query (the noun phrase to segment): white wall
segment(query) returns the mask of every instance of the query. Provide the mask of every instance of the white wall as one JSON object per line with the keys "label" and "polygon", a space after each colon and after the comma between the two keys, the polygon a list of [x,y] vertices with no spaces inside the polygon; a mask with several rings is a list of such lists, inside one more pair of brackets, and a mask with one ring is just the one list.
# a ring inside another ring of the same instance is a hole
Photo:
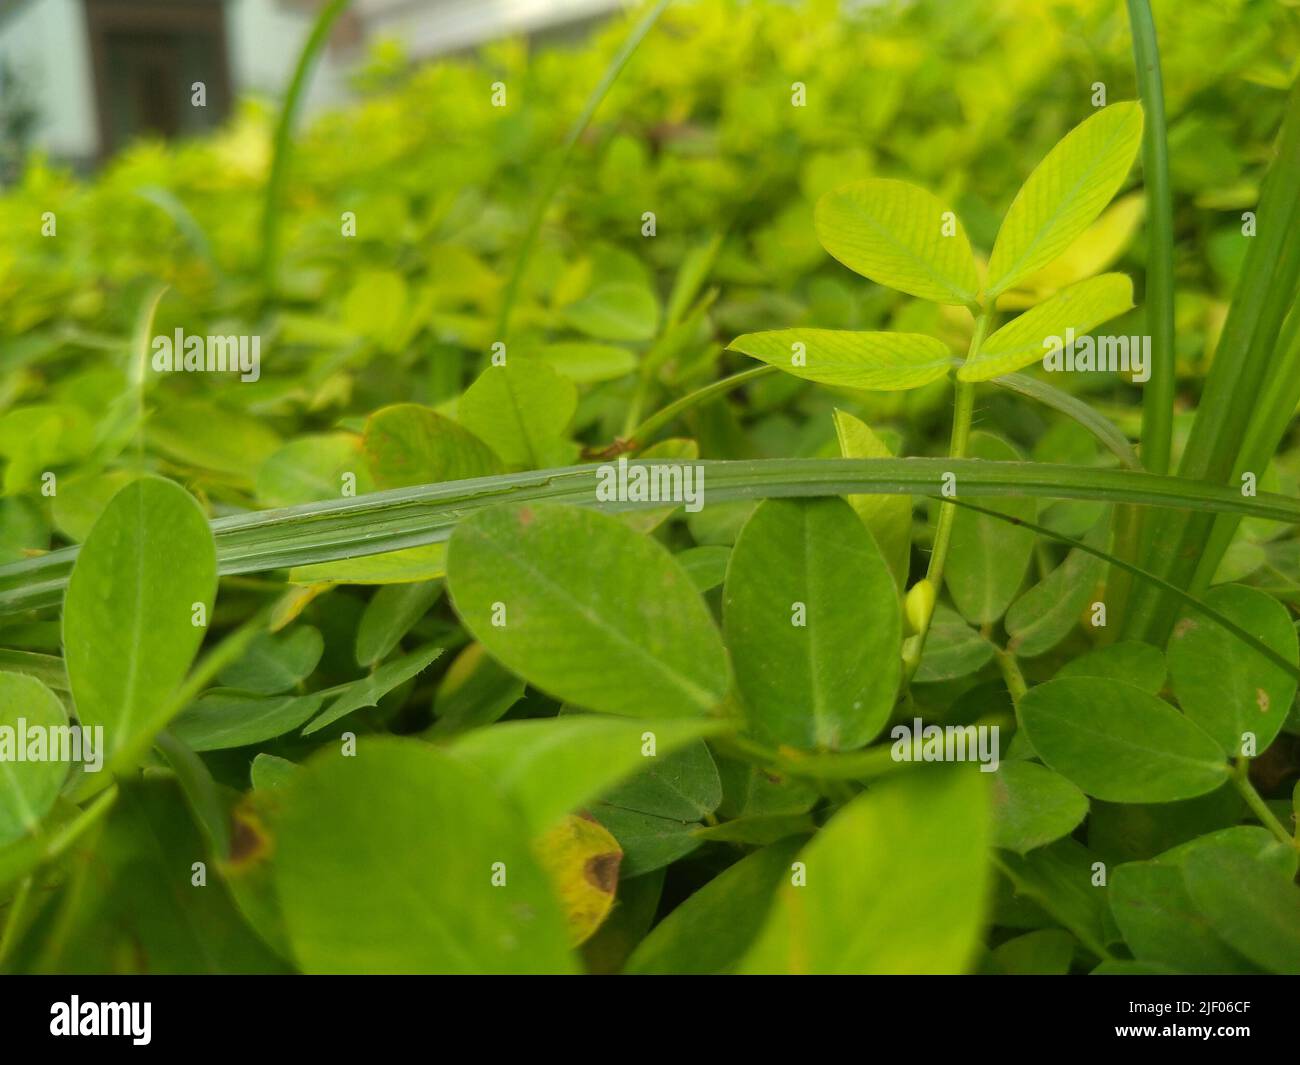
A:
{"label": "white wall", "polygon": [[[227,5],[226,25],[232,84],[236,98],[250,91],[279,100],[288,86],[302,46],[310,32],[315,13],[302,7],[283,5],[276,0],[231,0]],[[328,43],[317,64],[304,101],[304,112],[341,102],[346,96],[345,64],[341,64]]]}
{"label": "white wall", "polygon": [[36,0],[20,6],[0,20],[0,53],[27,85],[41,112],[34,135],[37,144],[54,156],[81,159],[92,157],[98,150],[98,130],[94,111],[91,63],[84,11],[80,0]]}

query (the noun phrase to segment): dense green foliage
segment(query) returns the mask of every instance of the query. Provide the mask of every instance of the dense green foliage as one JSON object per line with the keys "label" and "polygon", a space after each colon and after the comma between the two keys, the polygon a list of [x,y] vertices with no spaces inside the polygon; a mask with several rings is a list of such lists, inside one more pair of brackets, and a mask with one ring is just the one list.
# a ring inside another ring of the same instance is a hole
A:
{"label": "dense green foliage", "polygon": [[[719,2],[669,4],[619,72],[622,21],[579,48],[495,44],[476,57],[413,68],[383,49],[358,76],[359,100],[276,146],[272,111],[249,101],[221,135],[175,146],[139,144],[87,182],[33,158],[0,205],[0,724],[103,728],[102,769],[0,757],[0,967],[11,971],[596,972],[1294,972],[1300,969],[1297,659],[1300,464],[1288,427],[1300,396],[1297,330],[1300,15],[1284,3],[1154,4],[1164,74],[1172,243],[1149,215],[1159,125],[1141,104],[1124,6],[1104,0],[924,2],[845,13],[828,0],[795,4]],[[1150,335],[1164,310],[1175,318],[1172,455],[1200,466],[1178,479],[1141,471],[1163,432],[1128,374],[1042,372],[1044,335]],[[158,370],[156,337],[259,337],[257,377]],[[607,496],[608,479],[672,470],[684,497]],[[1217,346],[1260,368],[1255,394],[1212,367]],[[1153,307],[1152,262],[1171,252],[1177,300]],[[936,759],[919,720],[971,745]]]}

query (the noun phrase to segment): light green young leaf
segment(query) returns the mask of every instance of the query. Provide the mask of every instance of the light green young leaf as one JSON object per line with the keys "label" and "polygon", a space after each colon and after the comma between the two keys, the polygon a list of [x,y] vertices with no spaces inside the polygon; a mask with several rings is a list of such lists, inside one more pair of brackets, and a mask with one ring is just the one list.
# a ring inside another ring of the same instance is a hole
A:
{"label": "light green young leaf", "polygon": [[968,305],[976,300],[980,284],[968,238],[954,212],[933,194],[910,183],[888,179],[869,179],[829,192],[819,199],[814,216],[818,238],[829,253],[846,266],[873,281],[934,302],[953,305]]}
{"label": "light green young leaf", "polygon": [[645,717],[691,716],[707,713],[718,705],[728,689],[728,670],[722,642],[707,607],[685,572],[660,544],[636,533],[615,518],[598,512],[560,505],[497,506],[472,515],[457,526],[448,551],[448,582],[455,608],[471,633],[507,668],[553,696],[591,710]]}
{"label": "light green young leaf", "polygon": [[1125,274],[1111,273],[1080,282],[1067,288],[1015,318],[988,337],[973,356],[960,366],[956,375],[963,381],[984,381],[1042,362],[1051,351],[1061,349],[1067,341],[1067,332],[1072,330],[1075,336],[1082,337],[1100,324],[1124,313],[1133,307],[1132,282]]}
{"label": "light green young leaf", "polygon": [[[953,522],[945,583],[956,607],[969,622],[982,625],[999,619],[1020,590],[1033,552],[1034,532],[988,515],[967,509],[959,509]],[[1017,461],[1021,456],[1013,447],[1000,438],[984,432],[973,432],[969,441],[969,454],[971,458],[1000,461]],[[981,506],[1020,520],[1034,521],[1037,511],[1036,502],[1031,497],[981,501]],[[957,496],[961,496],[961,483],[957,482]]]}
{"label": "light green young leaf", "polygon": [[290,782],[278,826],[274,872],[289,939],[302,970],[309,973],[570,973],[576,969],[563,916],[548,881],[533,857],[529,832],[507,799],[497,794],[490,779],[459,760],[420,741],[364,737],[356,758],[339,758],[336,751],[323,751]]}
{"label": "light green young leaf", "polygon": [[110,502],[82,546],[70,579],[63,611],[64,654],[78,719],[84,726],[103,726],[106,769],[119,769],[146,749],[154,734],[164,727],[173,708],[171,698],[187,673],[205,633],[217,587],[215,543],[207,519],[194,498],[173,482],[148,476],[127,485]]}
{"label": "light green young leaf", "polygon": [[515,359],[502,366],[490,366],[471,384],[457,404],[459,422],[491,447],[510,469],[536,469],[553,464],[562,437],[572,419],[577,406],[577,390],[573,382],[557,373],[544,363],[526,359]]}
{"label": "light green young leaf", "polygon": [[563,315],[567,322],[582,333],[600,340],[613,341],[643,341],[651,339],[658,329],[659,307],[654,292],[643,285],[626,281],[613,281],[599,285],[578,301],[564,308]]}
{"label": "light green young leaf", "polygon": [[1142,106],[1135,102],[1120,102],[1100,110],[1071,130],[1046,156],[1021,187],[1002,222],[990,257],[985,297],[993,298],[1056,259],[1100,214],[1124,182],[1140,147],[1143,124]]}
{"label": "light green young leaf", "polygon": [[944,342],[922,334],[854,331],[802,328],[741,335],[730,343],[729,348],[751,356],[801,379],[847,388],[883,391],[901,391],[920,387],[944,377],[956,361]]}
{"label": "light green young leaf", "polygon": [[[912,502],[910,497],[893,495],[848,495],[846,499],[867,526],[888,564],[896,585],[901,591],[906,585],[909,567],[912,523]],[[861,420],[843,411],[835,410],[833,416],[841,456],[848,458],[893,458],[893,451]]]}
{"label": "light green young leaf", "polygon": [[724,591],[724,621],[727,644],[753,731],[773,741],[802,748],[855,749],[869,742],[888,721],[900,675],[901,614],[896,586],[874,540],[852,509],[840,499],[763,501],[742,531],[731,556]]}
{"label": "light green young leaf", "polygon": [[[743,958],[738,971],[750,973],[873,974],[939,974],[963,972],[973,957],[984,920],[989,878],[989,803],[985,774],[947,767],[937,772],[917,771],[890,777],[844,806],[797,856],[798,865],[785,880],[755,945]],[[807,880],[803,887],[791,882],[799,873]]]}
{"label": "light green young leaf", "polygon": [[1077,677],[1053,680],[1032,688],[1020,701],[1017,715],[1033,746],[1044,762],[1096,798],[1121,803],[1165,802],[1189,798],[1214,790],[1226,780],[1229,772],[1222,748],[1192,721],[1161,700],[1132,685],[1109,679]]}
{"label": "light green young leaf", "polygon": [[[1278,735],[1294,702],[1297,680],[1248,645],[1234,638],[1200,614],[1189,613],[1178,622],[1168,642],[1168,661],[1173,691],[1185,713],[1232,755],[1241,754],[1248,735],[1253,744],[1252,754],[1262,753]],[[1288,661],[1296,662],[1298,653],[1297,635],[1286,607],[1263,591],[1243,586],[1230,585],[1210,589],[1203,601],[1242,627]]]}
{"label": "light green young leaf", "polygon": [[[0,847],[31,833],[53,805],[69,772],[69,762],[57,758],[50,744],[56,730],[67,725],[68,719],[62,703],[39,679],[25,674],[0,672],[0,728],[6,730],[0,736]],[[33,735],[40,737],[41,749],[39,758],[31,761],[28,749],[18,750],[18,744],[23,743],[20,721],[24,722]]]}
{"label": "light green young leaf", "polygon": [[[718,730],[718,723],[702,721],[636,721],[591,714],[568,714],[555,718],[506,722],[465,734],[449,746],[450,753],[482,769],[519,806],[534,834],[542,833],[567,814],[578,811],[620,781],[642,769],[652,760],[665,758],[683,746]],[[654,756],[646,755],[648,733],[654,735]]]}

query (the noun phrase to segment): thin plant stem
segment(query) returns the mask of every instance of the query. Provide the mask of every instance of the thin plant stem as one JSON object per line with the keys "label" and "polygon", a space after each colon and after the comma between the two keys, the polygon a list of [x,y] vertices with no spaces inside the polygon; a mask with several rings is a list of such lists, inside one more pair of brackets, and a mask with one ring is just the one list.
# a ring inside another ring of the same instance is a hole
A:
{"label": "thin plant stem", "polygon": [[752,381],[776,373],[776,367],[764,365],[714,381],[674,401],[632,428],[626,435],[626,441],[638,447],[648,442],[651,435],[685,412],[728,393]]}
{"label": "thin plant stem", "polygon": [[1239,757],[1234,766],[1232,778],[1234,784],[1260,822],[1274,834],[1281,842],[1293,848],[1300,849],[1300,840],[1291,835],[1272,812],[1249,780],[1249,759]]}

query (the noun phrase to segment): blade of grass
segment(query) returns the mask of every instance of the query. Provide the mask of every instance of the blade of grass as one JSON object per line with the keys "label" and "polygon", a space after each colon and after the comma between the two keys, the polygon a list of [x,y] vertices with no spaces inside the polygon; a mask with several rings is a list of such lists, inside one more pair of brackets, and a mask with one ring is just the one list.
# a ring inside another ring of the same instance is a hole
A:
{"label": "blade of grass", "polygon": [[587,100],[583,110],[570,128],[561,147],[559,155],[544,183],[529,219],[519,251],[505,286],[498,318],[497,337],[507,341],[510,320],[520,283],[536,242],[547,209],[557,190],[575,146],[587,128],[600,104],[632,55],[668,5],[669,0],[657,0],[634,25]]}
{"label": "blade of grass", "polygon": [[1071,418],[1086,429],[1126,467],[1132,469],[1142,468],[1137,456],[1128,440],[1116,425],[1084,402],[1058,388],[1024,374],[1014,373],[991,379],[990,383],[1039,402]]}
{"label": "blade of grass", "polygon": [[[1298,78],[1291,88],[1277,156],[1265,179],[1257,215],[1257,235],[1250,238],[1234,296],[1179,468],[1180,477],[1222,485],[1229,480],[1262,399],[1278,387],[1276,338],[1293,301],[1300,272],[1300,199],[1294,192],[1300,185],[1300,82]],[[1212,532],[1213,518],[1205,514],[1167,514],[1152,519],[1142,555],[1142,567],[1182,588],[1190,586]],[[1121,621],[1124,636],[1162,644],[1173,623],[1173,602],[1147,585],[1137,589]]]}
{"label": "blade of grass", "polygon": [[1143,466],[1152,473],[1168,473],[1171,451],[1175,373],[1174,342],[1173,219],[1162,75],[1155,26],[1148,0],[1127,0],[1139,94],[1144,114],[1142,165],[1147,207],[1148,242],[1144,304],[1151,343],[1150,377],[1143,389],[1141,452]]}
{"label": "blade of grass", "polygon": [[[944,473],[954,474],[962,496],[1016,496],[1090,500],[1251,516],[1291,524],[1300,523],[1300,500],[1270,493],[1245,498],[1234,489],[1137,471],[1041,463],[942,458],[839,459],[797,458],[694,462],[707,484],[708,501],[863,494],[921,495],[941,498]],[[596,492],[600,466],[590,464],[412,487],[294,507],[222,517],[212,521],[221,575],[257,572],[375,554],[445,541],[462,518],[500,502],[560,502],[617,512],[659,505],[627,502],[597,503]],[[74,546],[0,567],[0,616],[59,603],[78,550]],[[678,465],[670,462],[637,460],[635,465]]]}
{"label": "blade of grass", "polygon": [[302,49],[284,100],[274,136],[272,161],[264,198],[261,222],[261,253],[259,272],[266,294],[273,295],[275,287],[274,281],[278,262],[282,194],[292,153],[292,132],[308,78],[327,40],[333,24],[348,6],[351,0],[332,0],[321,10]]}

